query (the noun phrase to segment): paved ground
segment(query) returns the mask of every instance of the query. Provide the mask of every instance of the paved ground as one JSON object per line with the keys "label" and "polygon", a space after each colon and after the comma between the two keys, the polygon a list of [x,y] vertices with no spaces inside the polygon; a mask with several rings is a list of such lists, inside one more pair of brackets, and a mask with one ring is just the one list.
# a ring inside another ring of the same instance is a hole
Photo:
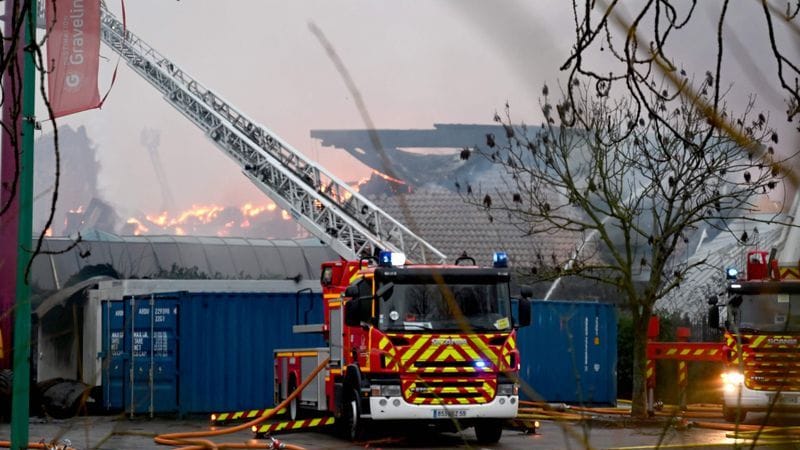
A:
{"label": "paved ground", "polygon": [[[653,448],[661,447],[676,448],[734,448],[735,441],[723,431],[693,428],[681,430],[656,424],[632,426],[610,421],[598,421],[582,425],[543,421],[538,434],[532,435],[516,430],[505,430],[500,443],[489,447],[495,449],[518,449],[525,448],[548,449],[616,449],[636,447]],[[31,441],[68,439],[76,449],[118,450],[169,449],[153,443],[153,436],[162,433],[209,430],[205,420],[141,419],[103,416],[75,418],[63,421],[45,421],[32,418],[29,432]],[[470,430],[460,433],[432,433],[424,429],[383,430],[403,438],[382,439],[377,435],[371,442],[349,443],[329,433],[305,432],[277,436],[286,442],[310,449],[338,449],[389,448],[398,450],[423,448],[446,449],[460,449],[481,448],[476,442],[474,433]],[[245,431],[213,439],[217,442],[255,443],[251,433]],[[800,448],[800,444],[771,444],[754,448]],[[9,424],[0,424],[0,440],[8,440]],[[749,443],[741,448],[752,448]]]}

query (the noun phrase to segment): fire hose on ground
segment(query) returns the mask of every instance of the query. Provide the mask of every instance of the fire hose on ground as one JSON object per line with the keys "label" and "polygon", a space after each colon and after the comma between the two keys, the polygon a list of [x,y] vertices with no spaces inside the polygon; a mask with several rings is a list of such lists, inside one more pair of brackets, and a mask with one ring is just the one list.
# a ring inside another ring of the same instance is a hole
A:
{"label": "fire hose on ground", "polygon": [[[251,421],[225,429],[194,432],[187,432],[171,433],[159,435],[154,438],[155,442],[162,445],[181,446],[178,450],[229,449],[265,449],[264,443],[217,443],[205,438],[224,435],[246,430],[270,418],[296,398],[308,384],[312,382],[316,376],[328,363],[330,359],[326,359],[312,371],[294,391],[284,400],[266,413]],[[291,450],[306,450],[302,447],[287,444],[273,439],[272,443],[265,448],[283,448]]]}

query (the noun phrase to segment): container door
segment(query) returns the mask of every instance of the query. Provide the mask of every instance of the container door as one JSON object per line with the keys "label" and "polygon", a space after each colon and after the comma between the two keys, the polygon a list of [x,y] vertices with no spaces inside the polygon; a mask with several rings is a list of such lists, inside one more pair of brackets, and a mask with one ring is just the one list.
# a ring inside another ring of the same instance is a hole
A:
{"label": "container door", "polygon": [[598,304],[589,310],[590,314],[584,317],[584,358],[582,379],[583,383],[583,394],[587,402],[595,404],[616,404],[616,317],[614,308],[610,305]]}
{"label": "container door", "polygon": [[152,413],[173,412],[178,410],[177,363],[178,303],[176,299],[155,298],[126,299],[125,310],[134,319],[127,325],[132,332],[125,333],[125,348],[128,359],[124,397],[126,410],[132,414],[139,413]]}
{"label": "container door", "polygon": [[103,393],[103,405],[105,410],[121,410],[123,406],[123,390],[125,371],[125,361],[126,357],[123,344],[124,338],[125,315],[123,301],[103,301],[102,306],[103,319],[102,324],[103,336],[102,341]]}

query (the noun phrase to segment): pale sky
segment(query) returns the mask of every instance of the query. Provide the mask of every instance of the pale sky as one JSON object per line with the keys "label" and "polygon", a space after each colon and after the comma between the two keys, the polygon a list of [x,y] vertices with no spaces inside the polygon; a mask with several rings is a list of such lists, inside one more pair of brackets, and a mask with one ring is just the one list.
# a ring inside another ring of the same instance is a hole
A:
{"label": "pale sky", "polygon": [[[307,24],[314,22],[325,34],[354,78],[377,128],[429,128],[435,123],[490,123],[494,114],[509,100],[515,120],[539,123],[538,97],[545,82],[552,86],[567,75],[557,72],[573,41],[571,3],[563,0],[517,0],[494,2],[474,0],[382,1],[234,0],[138,0],[126,2],[127,28],[211,90],[346,181],[361,179],[368,172],[344,152],[321,147],[309,137],[309,130],[366,128],[344,83]],[[161,193],[148,155],[139,138],[144,127],[161,130],[160,155],[179,208],[200,204],[240,205],[247,201],[260,203],[265,196],[248,182],[235,165],[187,119],[167,104],[156,90],[121,62],[117,81],[103,109],[80,113],[60,121],[74,126],[85,125],[98,148],[101,165],[100,184],[106,198],[125,211],[156,212],[161,205]],[[699,35],[686,43],[687,58],[697,63],[694,72],[702,75],[712,63],[700,49],[713,35]],[[103,45],[101,49],[101,96],[107,88],[118,56]],[[746,35],[759,32],[748,26],[748,13],[737,3],[736,35],[747,43]],[[729,82],[748,83],[746,70],[729,71]],[[780,105],[776,105],[774,121],[785,122]],[[120,12],[119,3],[107,0],[110,10]],[[711,21],[699,25],[714,27]]]}
{"label": "pale sky", "polygon": [[[554,40],[570,19],[567,1],[512,1],[496,4],[474,1],[287,1],[139,0],[126,3],[127,28],[209,88],[229,101],[251,118],[271,129],[291,145],[311,156],[344,180],[357,180],[368,172],[343,152],[321,147],[308,136],[311,129],[366,128],[344,83],[307,24],[314,22],[325,34],[354,78],[377,128],[429,128],[435,123],[490,123],[494,113],[510,100],[517,117],[538,117],[537,97],[543,82],[556,76],[555,62],[568,52],[569,35]],[[263,198],[230,161],[191,123],[163,100],[158,92],[123,63],[109,98],[102,109],[80,113],[62,120],[66,125],[85,125],[99,149],[102,170],[99,182],[107,198],[121,207],[153,212],[160,206],[160,192],[147,152],[139,141],[143,127],[161,130],[160,154],[179,208],[201,203],[239,204]],[[101,94],[106,90],[117,56],[103,44],[101,48]],[[111,0],[108,7],[117,12],[120,6]],[[554,18],[566,21],[561,27]]]}

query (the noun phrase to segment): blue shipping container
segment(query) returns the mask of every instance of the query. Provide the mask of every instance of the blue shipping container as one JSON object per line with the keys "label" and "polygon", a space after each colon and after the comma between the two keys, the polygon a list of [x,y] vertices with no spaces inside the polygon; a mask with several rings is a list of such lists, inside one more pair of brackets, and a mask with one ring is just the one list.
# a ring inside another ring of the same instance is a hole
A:
{"label": "blue shipping container", "polygon": [[517,345],[521,354],[521,366],[520,377],[533,391],[533,396],[527,388],[522,396],[529,399],[578,404],[615,404],[617,392],[617,325],[616,310],[613,305],[590,302],[550,301],[532,301],[531,326],[519,330]]}
{"label": "blue shipping container", "polygon": [[[109,409],[124,408],[128,412],[143,413],[151,411],[155,413],[176,412],[183,414],[265,408],[273,405],[273,350],[277,348],[318,347],[324,344],[320,334],[293,334],[292,329],[299,315],[301,322],[322,323],[322,302],[320,294],[302,293],[182,293],[156,294],[152,296],[127,298],[122,302],[105,302],[104,307],[104,353],[108,359],[104,365],[104,402]],[[154,376],[150,379],[150,367]]]}

